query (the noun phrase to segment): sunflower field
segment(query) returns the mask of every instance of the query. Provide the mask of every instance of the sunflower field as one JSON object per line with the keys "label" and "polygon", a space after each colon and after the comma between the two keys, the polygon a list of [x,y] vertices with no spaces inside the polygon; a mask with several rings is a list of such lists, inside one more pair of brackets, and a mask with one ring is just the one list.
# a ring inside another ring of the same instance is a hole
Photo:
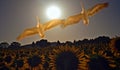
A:
{"label": "sunflower field", "polygon": [[15,44],[15,43],[6,48],[0,47],[0,70],[120,70],[120,38],[118,37],[110,39],[105,37],[100,37],[95,39],[89,40],[87,39],[71,42],[68,41],[64,43],[56,42],[51,42],[53,43],[48,42],[45,40],[39,41],[35,43],[29,44],[31,45],[20,46],[19,44]]}

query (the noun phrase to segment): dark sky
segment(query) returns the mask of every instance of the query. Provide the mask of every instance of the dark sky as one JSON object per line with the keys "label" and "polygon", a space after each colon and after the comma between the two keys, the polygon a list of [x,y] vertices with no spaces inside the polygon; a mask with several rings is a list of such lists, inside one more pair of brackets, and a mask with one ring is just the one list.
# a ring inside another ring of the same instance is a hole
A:
{"label": "dark sky", "polygon": [[[62,12],[61,15],[61,19],[64,19],[70,16],[77,14],[81,12],[81,8],[80,4],[81,0],[0,0],[0,42],[6,41],[6,42],[10,43],[16,41],[16,37],[21,33],[22,33],[24,29],[29,28],[36,26],[36,16],[39,16],[41,20],[41,23],[44,23],[50,20],[48,18],[46,15],[46,10],[49,6],[54,5],[55,5],[60,8]],[[47,39],[49,41],[55,41],[59,40],[63,42],[66,41],[81,40],[85,38],[91,39],[96,37],[106,35],[104,36],[115,37],[115,35],[116,35],[120,36],[120,0],[82,0],[86,9],[93,7],[95,4],[100,3],[108,2],[109,4],[108,8],[106,8],[97,13],[95,16],[91,17],[90,18],[90,24],[87,26],[84,25],[81,21],[77,24],[73,25],[71,25],[63,29],[60,27],[59,26],[45,32],[46,36],[45,39]],[[33,41],[37,41],[41,39],[39,36],[40,35],[33,35],[22,40],[22,41],[19,42],[23,44],[32,43]]]}

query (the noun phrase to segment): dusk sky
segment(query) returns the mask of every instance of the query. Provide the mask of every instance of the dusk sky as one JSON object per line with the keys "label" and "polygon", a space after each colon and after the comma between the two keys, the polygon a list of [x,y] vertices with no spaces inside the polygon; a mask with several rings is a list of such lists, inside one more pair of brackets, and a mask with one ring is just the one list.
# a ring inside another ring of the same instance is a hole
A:
{"label": "dusk sky", "polygon": [[56,6],[60,9],[61,13],[61,15],[60,19],[65,19],[70,16],[78,14],[81,12],[81,7],[80,2],[82,1],[84,5],[85,8],[88,9],[99,3],[109,2],[109,6],[108,7],[103,9],[99,12],[97,13],[93,16],[89,18],[90,20],[90,22],[88,26],[84,25],[81,20],[79,23],[78,23],[74,25],[71,25],[63,29],[62,28],[58,26],[49,30],[45,32],[45,36],[46,35],[44,39],[46,39],[49,41],[58,41],[58,40],[62,42],[68,41],[81,40],[87,38],[87,39],[91,39],[95,38],[99,36],[107,36],[111,37],[120,36],[120,0],[0,0],[0,42],[6,42],[11,43],[15,41],[19,42],[22,44],[28,44],[42,39],[40,37],[38,34],[24,38],[23,40],[19,41],[16,40],[17,36],[20,34],[27,28],[35,27],[37,23],[36,19],[36,15],[40,17],[41,24],[46,22],[50,20],[46,14],[46,10],[52,5]]}

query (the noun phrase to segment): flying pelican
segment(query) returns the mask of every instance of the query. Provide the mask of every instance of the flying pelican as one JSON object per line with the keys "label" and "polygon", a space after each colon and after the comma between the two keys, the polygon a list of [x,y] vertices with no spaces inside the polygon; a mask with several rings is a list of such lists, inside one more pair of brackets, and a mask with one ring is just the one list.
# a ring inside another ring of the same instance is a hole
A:
{"label": "flying pelican", "polygon": [[64,20],[60,19],[62,20],[58,19],[54,19],[47,22],[48,23],[41,24],[40,21],[39,17],[35,17],[37,18],[37,26],[32,28],[25,29],[22,34],[20,34],[17,38],[17,40],[21,40],[26,37],[29,36],[37,34],[39,34],[42,39],[45,35],[44,34],[44,32],[54,27],[64,23]]}
{"label": "flying pelican", "polygon": [[90,9],[86,10],[85,9],[82,3],[81,4],[82,12],[81,10],[80,14],[75,15],[68,17],[65,21],[64,25],[61,26],[64,27],[65,27],[72,24],[76,24],[76,23],[80,22],[81,18],[82,20],[85,25],[89,24],[89,20],[88,17],[91,16],[92,16],[101,10],[106,7],[108,7],[108,3],[100,3],[94,6]]}

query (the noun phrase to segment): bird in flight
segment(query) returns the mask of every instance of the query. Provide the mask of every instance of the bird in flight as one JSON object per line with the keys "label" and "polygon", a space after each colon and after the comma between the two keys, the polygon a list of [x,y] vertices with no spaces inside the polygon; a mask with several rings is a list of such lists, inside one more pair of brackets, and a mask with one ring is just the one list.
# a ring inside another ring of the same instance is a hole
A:
{"label": "bird in flight", "polygon": [[45,35],[44,34],[44,32],[54,27],[64,23],[65,20],[60,19],[62,20],[58,19],[54,19],[47,22],[43,24],[40,23],[40,21],[39,17],[35,17],[37,18],[37,26],[32,28],[25,29],[22,34],[21,34],[17,37],[17,41],[18,39],[19,41],[28,36],[35,35],[35,34],[39,34],[42,39]]}
{"label": "bird in flight", "polygon": [[29,36],[37,34],[39,34],[42,39],[45,35],[44,32],[50,29],[59,25],[62,25],[60,26],[65,27],[72,24],[76,24],[76,23],[80,22],[81,18],[83,21],[83,23],[87,25],[88,23],[89,25],[89,21],[88,17],[91,16],[92,16],[99,11],[104,8],[108,6],[108,3],[100,3],[96,5],[90,9],[86,10],[85,9],[83,5],[81,3],[82,11],[81,10],[80,14],[75,15],[71,16],[64,20],[65,19],[54,19],[47,22],[43,24],[40,23],[40,20],[38,16],[37,19],[37,26],[32,28],[25,29],[22,34],[20,34],[17,38],[17,40],[21,40],[26,37]]}
{"label": "bird in flight", "polygon": [[87,10],[86,11],[82,3],[81,4],[82,12],[81,10],[80,14],[75,15],[68,17],[65,21],[64,25],[61,26],[64,27],[65,27],[69,25],[75,24],[79,22],[80,22],[81,19],[85,25],[88,25],[89,23],[89,18],[88,20],[89,17],[94,15],[101,10],[106,7],[108,7],[108,3],[100,3]]}

